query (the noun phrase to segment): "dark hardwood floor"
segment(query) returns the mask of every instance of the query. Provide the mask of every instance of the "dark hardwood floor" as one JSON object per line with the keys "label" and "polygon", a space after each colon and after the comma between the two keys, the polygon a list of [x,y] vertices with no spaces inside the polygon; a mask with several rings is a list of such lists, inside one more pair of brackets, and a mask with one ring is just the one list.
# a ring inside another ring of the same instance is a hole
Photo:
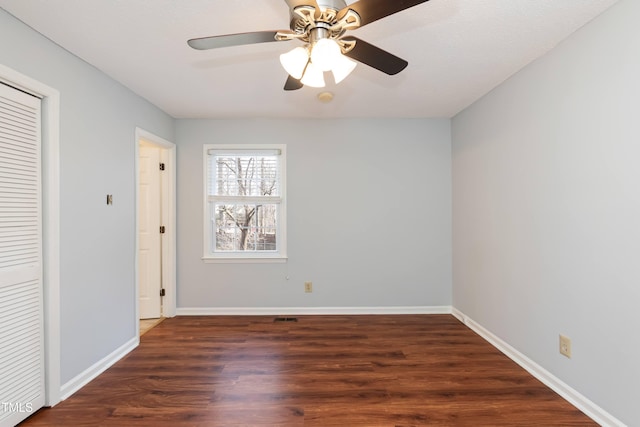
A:
{"label": "dark hardwood floor", "polygon": [[74,395],[53,408],[40,410],[20,426],[322,426],[591,426],[596,424],[450,315],[300,316],[297,322],[274,322],[274,317],[179,317],[168,319],[143,336],[139,347]]}

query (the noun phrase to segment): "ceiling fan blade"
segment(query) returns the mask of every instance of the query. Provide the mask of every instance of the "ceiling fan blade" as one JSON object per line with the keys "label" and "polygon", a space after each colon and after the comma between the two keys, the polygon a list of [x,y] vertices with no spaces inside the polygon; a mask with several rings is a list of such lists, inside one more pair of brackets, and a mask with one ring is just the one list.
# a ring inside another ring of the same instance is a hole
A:
{"label": "ceiling fan blade", "polygon": [[338,13],[337,18],[339,21],[347,12],[350,9],[357,12],[361,19],[360,27],[380,19],[417,5],[424,3],[429,0],[360,0],[344,8]]}
{"label": "ceiling fan blade", "polygon": [[312,6],[315,10],[315,15],[314,13],[315,18],[319,18],[321,14],[321,9],[318,4],[316,0],[285,0],[291,12],[297,7],[302,6]]}
{"label": "ceiling fan blade", "polygon": [[345,37],[340,39],[350,44],[354,42],[354,46],[348,51],[344,55],[352,59],[370,66],[389,75],[395,75],[407,67],[408,62],[396,56],[377,47],[355,37]]}
{"label": "ceiling fan blade", "polygon": [[295,33],[288,30],[280,30],[278,31],[266,31],[243,33],[197,38],[188,40],[188,45],[194,49],[200,50],[204,50],[242,45],[270,42],[289,40],[285,37],[275,37],[279,35],[284,36]]}
{"label": "ceiling fan blade", "polygon": [[296,79],[290,75],[289,75],[285,84],[284,89],[285,91],[289,91],[301,89],[304,85],[302,84],[300,80]]}

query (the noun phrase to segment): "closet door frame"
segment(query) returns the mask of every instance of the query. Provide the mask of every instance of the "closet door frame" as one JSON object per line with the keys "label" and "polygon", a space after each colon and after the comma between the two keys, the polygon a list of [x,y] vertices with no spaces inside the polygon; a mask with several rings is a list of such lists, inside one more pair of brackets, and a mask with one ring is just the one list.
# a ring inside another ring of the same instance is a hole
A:
{"label": "closet door frame", "polygon": [[42,196],[42,218],[43,232],[42,241],[43,257],[44,341],[45,367],[45,406],[53,406],[61,401],[60,331],[60,261],[59,257],[60,243],[60,199],[59,138],[60,96],[59,91],[8,67],[0,64],[0,82],[1,82],[42,99]]}

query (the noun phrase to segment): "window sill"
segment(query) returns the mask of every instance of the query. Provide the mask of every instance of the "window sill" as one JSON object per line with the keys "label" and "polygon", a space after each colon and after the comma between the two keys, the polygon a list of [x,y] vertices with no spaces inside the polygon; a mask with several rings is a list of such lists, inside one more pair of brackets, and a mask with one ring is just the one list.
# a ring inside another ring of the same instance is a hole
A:
{"label": "window sill", "polygon": [[203,257],[202,259],[204,263],[286,263],[288,259],[286,256],[262,257],[227,257],[221,256],[219,257]]}

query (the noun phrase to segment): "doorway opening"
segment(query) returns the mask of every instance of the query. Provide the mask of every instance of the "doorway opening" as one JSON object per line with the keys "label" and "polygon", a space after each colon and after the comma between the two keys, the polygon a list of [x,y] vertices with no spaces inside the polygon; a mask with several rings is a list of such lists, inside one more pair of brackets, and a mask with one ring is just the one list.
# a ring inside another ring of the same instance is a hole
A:
{"label": "doorway opening", "polygon": [[158,324],[163,318],[175,316],[176,303],[175,232],[175,144],[165,140],[141,129],[136,129],[136,178],[137,204],[136,227],[136,325],[139,336]]}

